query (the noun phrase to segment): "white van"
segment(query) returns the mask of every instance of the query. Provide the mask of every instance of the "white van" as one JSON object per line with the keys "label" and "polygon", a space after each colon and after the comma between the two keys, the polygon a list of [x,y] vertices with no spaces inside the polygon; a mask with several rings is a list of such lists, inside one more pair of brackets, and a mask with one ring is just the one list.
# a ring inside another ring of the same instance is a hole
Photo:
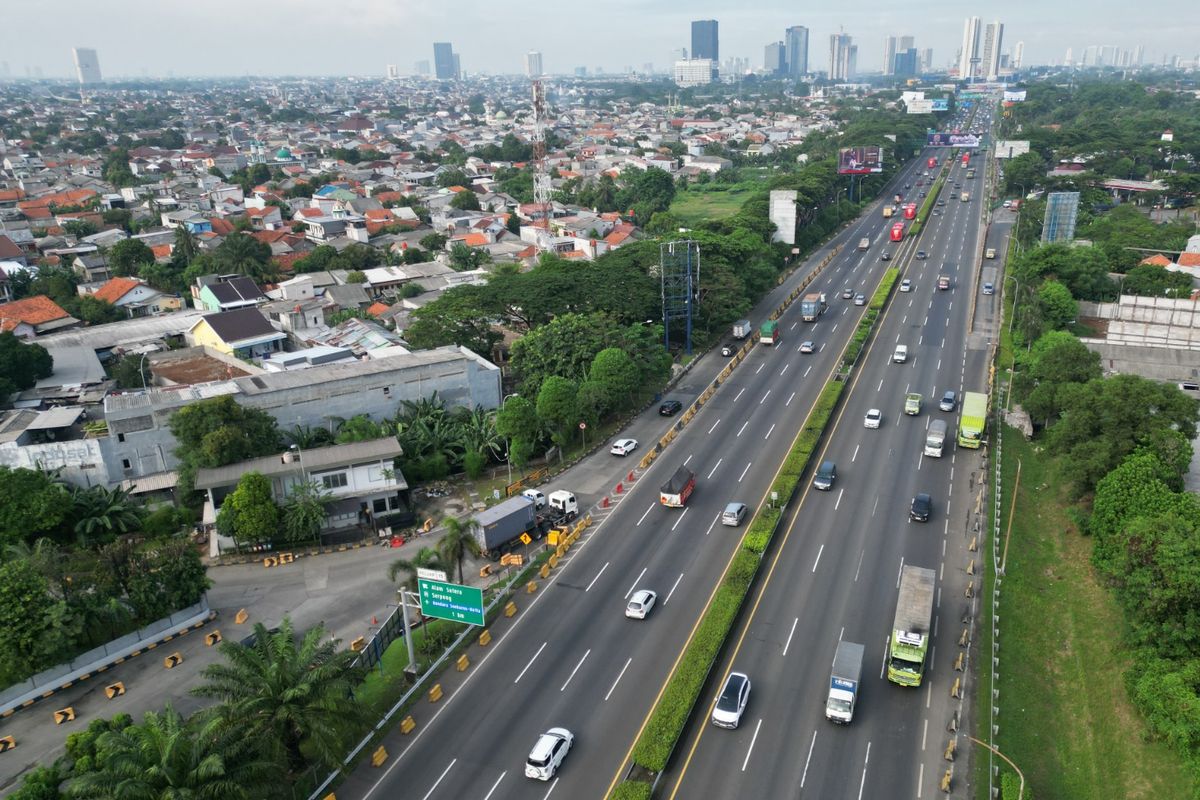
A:
{"label": "white van", "polygon": [[740,525],[747,512],[747,506],[743,503],[734,501],[727,504],[722,515],[722,525],[736,527]]}
{"label": "white van", "polygon": [[905,363],[907,359],[908,350],[906,345],[901,344],[896,346],[893,356],[893,363]]}

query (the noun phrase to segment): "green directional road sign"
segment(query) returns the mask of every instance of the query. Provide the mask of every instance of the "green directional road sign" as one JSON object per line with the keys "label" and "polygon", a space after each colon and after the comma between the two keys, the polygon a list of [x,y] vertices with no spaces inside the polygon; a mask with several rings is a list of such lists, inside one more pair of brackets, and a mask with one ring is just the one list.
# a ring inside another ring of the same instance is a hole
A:
{"label": "green directional road sign", "polygon": [[418,584],[422,615],[479,626],[485,625],[482,590],[474,587],[445,582],[418,578]]}

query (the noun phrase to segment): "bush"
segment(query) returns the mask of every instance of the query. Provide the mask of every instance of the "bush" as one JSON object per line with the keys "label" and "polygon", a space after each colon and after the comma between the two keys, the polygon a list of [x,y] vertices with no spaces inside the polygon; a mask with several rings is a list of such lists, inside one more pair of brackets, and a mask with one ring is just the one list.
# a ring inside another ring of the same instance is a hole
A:
{"label": "bush", "polygon": [[618,785],[609,796],[609,800],[650,800],[652,785],[641,781],[625,781]]}
{"label": "bush", "polygon": [[463,461],[463,466],[466,473],[467,477],[473,480],[478,479],[482,474],[487,462],[486,458],[482,453],[471,451],[464,454]]}

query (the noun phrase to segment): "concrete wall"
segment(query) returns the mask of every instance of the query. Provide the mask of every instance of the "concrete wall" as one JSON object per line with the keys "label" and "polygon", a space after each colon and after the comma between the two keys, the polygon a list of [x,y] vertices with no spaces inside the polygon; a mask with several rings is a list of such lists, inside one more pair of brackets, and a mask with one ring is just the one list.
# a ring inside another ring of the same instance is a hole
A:
{"label": "concrete wall", "polygon": [[1102,339],[1085,338],[1081,340],[1090,350],[1100,355],[1102,368],[1107,373],[1135,374],[1149,379],[1171,382],[1196,381],[1200,378],[1200,354],[1193,350],[1125,344]]}

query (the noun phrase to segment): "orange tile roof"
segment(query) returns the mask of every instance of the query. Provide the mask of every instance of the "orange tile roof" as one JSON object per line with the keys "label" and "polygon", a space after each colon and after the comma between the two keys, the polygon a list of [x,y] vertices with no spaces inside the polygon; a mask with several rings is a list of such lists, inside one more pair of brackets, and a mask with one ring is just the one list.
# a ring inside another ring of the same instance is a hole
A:
{"label": "orange tile roof", "polygon": [[35,326],[67,317],[68,313],[49,298],[43,295],[39,295],[0,305],[0,330],[10,331],[14,329],[18,323],[24,323]]}
{"label": "orange tile roof", "polygon": [[117,277],[108,281],[94,293],[94,297],[115,305],[122,297],[143,284],[140,280],[123,277]]}
{"label": "orange tile roof", "polygon": [[486,234],[480,233],[471,233],[462,239],[462,242],[469,247],[475,247],[484,246],[490,243],[489,239]]}
{"label": "orange tile roof", "polygon": [[214,218],[210,220],[212,232],[223,236],[231,234],[234,230],[234,225],[227,220],[220,218]]}
{"label": "orange tile roof", "polygon": [[302,217],[313,218],[324,216],[326,214],[319,208],[308,207],[300,209],[299,213]]}
{"label": "orange tile roof", "polygon": [[261,242],[269,244],[279,241],[290,235],[290,230],[284,230],[279,230],[260,231],[249,233],[252,237]]}
{"label": "orange tile roof", "polygon": [[55,217],[48,207],[30,207],[21,209],[25,217],[30,220],[48,220]]}
{"label": "orange tile roof", "polygon": [[150,248],[155,258],[167,258],[173,253],[173,244],[161,244],[159,245],[155,245]]}
{"label": "orange tile roof", "polygon": [[449,191],[457,194],[457,193],[468,190],[464,187],[459,185],[452,185],[454,186],[447,187]]}
{"label": "orange tile roof", "polygon": [[1140,264],[1165,267],[1173,262],[1161,254],[1155,254],[1143,259]]}
{"label": "orange tile roof", "polygon": [[25,192],[19,188],[14,189],[0,189],[0,202],[21,201],[25,196]]}
{"label": "orange tile roof", "polygon": [[72,205],[79,205],[99,194],[91,189],[76,189],[47,195],[35,199],[19,202],[17,207],[23,210],[27,208]]}
{"label": "orange tile roof", "polygon": [[1200,267],[1200,253],[1195,253],[1185,252],[1181,254],[1176,263],[1180,266],[1193,267]]}
{"label": "orange tile roof", "polygon": [[630,238],[630,232],[622,230],[614,230],[604,237],[604,241],[611,246],[617,246],[623,243]]}
{"label": "orange tile roof", "polygon": [[537,249],[535,245],[531,245],[517,253],[516,258],[522,259],[532,257],[537,254]]}
{"label": "orange tile roof", "polygon": [[380,302],[374,302],[365,311],[366,315],[377,317],[387,312],[391,308],[387,304]]}

